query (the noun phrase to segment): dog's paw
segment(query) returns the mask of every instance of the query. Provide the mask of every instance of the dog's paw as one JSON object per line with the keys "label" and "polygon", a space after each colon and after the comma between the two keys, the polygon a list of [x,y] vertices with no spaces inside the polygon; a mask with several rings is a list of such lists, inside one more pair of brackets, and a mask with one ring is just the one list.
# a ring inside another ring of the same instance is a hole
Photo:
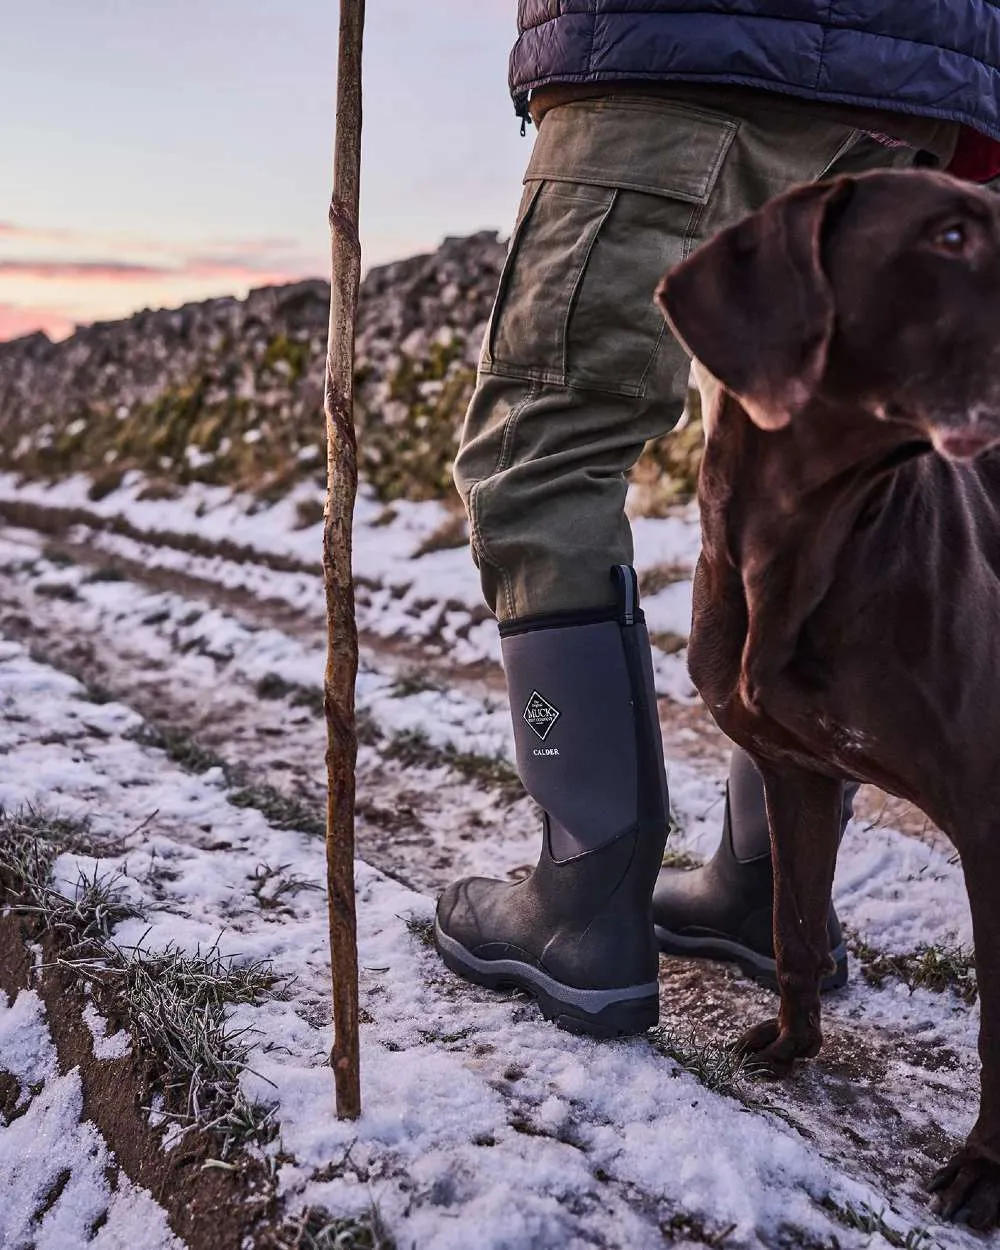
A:
{"label": "dog's paw", "polygon": [[1000,1225],[1000,1164],[979,1152],[975,1147],[965,1146],[955,1154],[945,1167],[938,1171],[929,1183],[928,1189],[937,1195],[934,1204],[935,1212],[944,1219],[953,1220],[962,1213],[970,1227],[980,1231],[988,1231]]}
{"label": "dog's paw", "polygon": [[781,1027],[779,1020],[775,1018],[748,1029],[732,1047],[736,1053],[751,1060],[754,1068],[761,1069],[777,1076],[785,1076],[791,1072],[796,1059],[814,1057],[820,1049],[822,1037],[818,1030],[810,1031],[808,1035],[794,1033]]}

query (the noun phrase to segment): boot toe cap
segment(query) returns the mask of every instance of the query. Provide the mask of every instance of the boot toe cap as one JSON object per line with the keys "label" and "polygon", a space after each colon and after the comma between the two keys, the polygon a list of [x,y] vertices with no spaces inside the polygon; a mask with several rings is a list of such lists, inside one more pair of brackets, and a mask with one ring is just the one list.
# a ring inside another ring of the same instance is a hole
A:
{"label": "boot toe cap", "polygon": [[463,878],[448,886],[441,895],[437,904],[436,917],[438,928],[449,937],[474,951],[483,941],[483,918],[487,908],[488,900],[499,883],[483,878]]}

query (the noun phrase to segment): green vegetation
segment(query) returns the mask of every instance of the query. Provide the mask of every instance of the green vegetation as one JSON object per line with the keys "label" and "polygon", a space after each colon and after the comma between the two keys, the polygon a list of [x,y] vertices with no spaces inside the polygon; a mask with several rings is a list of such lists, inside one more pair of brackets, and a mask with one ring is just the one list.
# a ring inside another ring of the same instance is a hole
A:
{"label": "green vegetation", "polygon": [[849,1203],[843,1204],[828,1196],[819,1205],[845,1227],[869,1235],[879,1235],[898,1250],[940,1250],[928,1229],[920,1227],[912,1228],[903,1233],[886,1222],[884,1209],[877,1211],[866,1203],[855,1206]]}
{"label": "green vegetation", "polygon": [[859,940],[853,944],[852,948],[860,963],[863,974],[870,985],[881,988],[887,979],[894,978],[903,981],[911,991],[919,987],[938,993],[951,991],[968,1004],[975,1003],[978,993],[973,952],[959,948],[920,947],[916,951],[905,954],[883,954]]}

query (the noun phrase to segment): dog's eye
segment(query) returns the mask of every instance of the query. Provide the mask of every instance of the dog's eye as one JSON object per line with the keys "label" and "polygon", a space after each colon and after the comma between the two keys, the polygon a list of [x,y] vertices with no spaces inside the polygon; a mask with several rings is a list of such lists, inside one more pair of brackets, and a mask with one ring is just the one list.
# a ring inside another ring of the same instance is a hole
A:
{"label": "dog's eye", "polygon": [[938,230],[934,236],[933,242],[942,250],[954,254],[960,254],[964,251],[968,242],[968,230],[963,222],[954,222],[946,225]]}

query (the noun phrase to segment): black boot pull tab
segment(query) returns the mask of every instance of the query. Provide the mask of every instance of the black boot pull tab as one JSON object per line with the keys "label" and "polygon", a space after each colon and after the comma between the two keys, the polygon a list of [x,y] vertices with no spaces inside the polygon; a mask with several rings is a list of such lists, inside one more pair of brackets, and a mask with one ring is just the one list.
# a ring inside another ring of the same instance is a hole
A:
{"label": "black boot pull tab", "polygon": [[636,623],[639,600],[638,579],[634,568],[628,565],[616,565],[611,568],[611,577],[615,584],[618,602],[619,623],[623,626],[632,626]]}

